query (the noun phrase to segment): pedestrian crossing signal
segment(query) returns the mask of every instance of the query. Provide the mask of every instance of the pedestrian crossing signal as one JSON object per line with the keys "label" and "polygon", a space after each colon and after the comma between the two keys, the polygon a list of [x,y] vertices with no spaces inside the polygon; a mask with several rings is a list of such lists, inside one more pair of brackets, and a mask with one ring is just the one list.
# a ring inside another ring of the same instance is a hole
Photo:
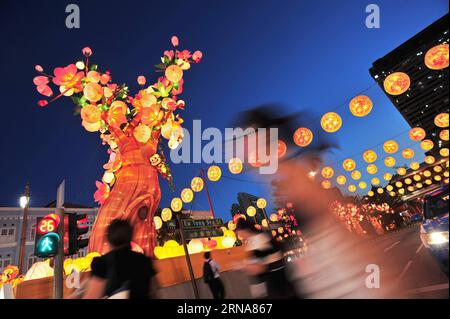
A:
{"label": "pedestrian crossing signal", "polygon": [[36,230],[35,249],[35,255],[42,258],[53,257],[58,253],[58,245],[60,238],[58,234],[60,223],[60,218],[55,214],[49,214],[44,217],[37,218]]}

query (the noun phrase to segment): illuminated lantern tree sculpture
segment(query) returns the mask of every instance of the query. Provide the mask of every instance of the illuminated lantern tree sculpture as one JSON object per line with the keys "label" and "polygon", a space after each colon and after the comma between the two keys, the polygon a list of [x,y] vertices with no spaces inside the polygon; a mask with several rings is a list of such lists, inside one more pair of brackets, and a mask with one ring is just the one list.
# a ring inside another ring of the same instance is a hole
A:
{"label": "illuminated lantern tree sculpture", "polygon": [[[192,53],[187,50],[178,50],[178,38],[174,36],[172,40],[173,49],[165,51],[160,64],[155,66],[162,74],[154,84],[146,86],[146,77],[140,76],[136,79],[141,88],[133,97],[129,95],[127,86],[113,83],[110,73],[99,71],[97,65],[90,64],[91,48],[82,49],[85,59],[61,68],[54,68],[54,75],[46,74],[41,66],[34,67],[40,74],[33,79],[39,93],[51,99],[37,102],[42,107],[63,96],[69,96],[77,107],[81,116],[83,127],[90,132],[99,132],[103,143],[109,146],[110,160],[104,166],[106,171],[101,181],[96,181],[97,189],[93,198],[101,205],[90,237],[89,250],[104,254],[109,250],[105,232],[108,225],[114,218],[126,219],[133,225],[134,231],[133,243],[141,248],[146,255],[153,255],[155,236],[154,214],[160,202],[161,194],[158,178],[159,173],[172,184],[171,172],[166,162],[160,142],[163,138],[168,141],[169,148],[176,148],[183,139],[182,120],[176,113],[178,109],[184,109],[185,102],[177,97],[183,90],[183,72],[190,69],[191,64],[200,62],[203,54],[199,51]],[[56,85],[60,94],[54,97],[50,82]]]}

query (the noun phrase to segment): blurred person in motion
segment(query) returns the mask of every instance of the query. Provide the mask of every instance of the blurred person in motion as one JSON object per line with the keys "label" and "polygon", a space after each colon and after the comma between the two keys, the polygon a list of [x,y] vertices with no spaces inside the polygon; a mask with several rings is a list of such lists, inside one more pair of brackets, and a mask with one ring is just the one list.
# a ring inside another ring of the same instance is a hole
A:
{"label": "blurred person in motion", "polygon": [[131,244],[133,233],[132,227],[128,221],[124,220],[114,219],[107,228],[107,238],[112,250],[104,255],[93,259],[91,266],[92,271],[87,288],[83,296],[84,299],[97,299],[101,298],[118,299],[146,299],[154,297],[156,286],[155,277],[156,273],[153,267],[151,259],[140,253],[132,251]]}
{"label": "blurred person in motion", "polygon": [[297,298],[297,294],[295,288],[288,279],[286,265],[283,253],[278,243],[266,232],[257,230],[251,223],[241,218],[238,220],[235,231],[238,237],[243,243],[249,255],[248,259],[244,262],[244,266],[240,269],[251,275],[251,282],[250,286],[252,295],[255,298],[282,299]]}
{"label": "blurred person in motion", "polygon": [[219,272],[220,270],[220,265],[211,258],[211,252],[205,252],[204,256],[203,275],[204,281],[209,287],[214,299],[225,299],[225,288],[222,281],[221,281]]}

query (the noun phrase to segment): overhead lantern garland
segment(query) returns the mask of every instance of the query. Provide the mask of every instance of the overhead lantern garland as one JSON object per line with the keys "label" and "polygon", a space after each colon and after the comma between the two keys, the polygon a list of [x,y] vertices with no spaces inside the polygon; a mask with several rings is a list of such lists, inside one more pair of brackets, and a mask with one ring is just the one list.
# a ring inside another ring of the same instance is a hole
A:
{"label": "overhead lantern garland", "polygon": [[363,181],[362,181],[358,183],[359,188],[361,189],[365,189],[367,187],[367,183]]}
{"label": "overhead lantern garland", "polygon": [[380,182],[379,178],[375,177],[371,179],[371,184],[375,186],[379,185],[380,183]]}
{"label": "overhead lantern garland", "polygon": [[183,206],[182,201],[180,198],[176,197],[171,200],[171,207],[172,211],[177,212],[181,211]]}
{"label": "overhead lantern garland", "polygon": [[313,134],[311,130],[307,128],[303,127],[297,129],[294,133],[293,138],[295,144],[301,147],[306,147],[306,146],[310,145],[313,139]]}
{"label": "overhead lantern garland", "polygon": [[418,170],[420,168],[420,164],[417,162],[414,161],[409,164],[410,168],[414,170]]}
{"label": "overhead lantern garland", "polygon": [[447,129],[443,130],[442,130],[439,135],[440,139],[444,141],[449,141],[449,130]]}
{"label": "overhead lantern garland", "polygon": [[342,119],[339,114],[338,114],[334,112],[328,112],[323,115],[321,119],[321,126],[323,130],[329,133],[333,133],[338,131],[341,128],[342,124]]}
{"label": "overhead lantern garland", "polygon": [[364,161],[368,163],[372,163],[376,161],[377,159],[377,155],[375,151],[371,150],[367,150],[363,153],[363,157]]}
{"label": "overhead lantern garland", "polygon": [[409,138],[414,141],[419,141],[423,140],[426,136],[426,133],[424,129],[419,127],[414,127],[416,128],[412,128],[409,132]]}
{"label": "overhead lantern garland", "polygon": [[243,168],[243,164],[241,160],[238,158],[237,157],[230,159],[230,160],[228,164],[229,169],[232,174],[237,174],[241,173]]}
{"label": "overhead lantern garland", "polygon": [[396,159],[394,157],[390,156],[389,156],[385,158],[384,161],[385,166],[390,167],[394,167],[396,163]]}
{"label": "overhead lantern garland", "polygon": [[449,44],[439,44],[429,49],[425,55],[424,60],[425,65],[430,69],[435,70],[440,70],[448,67],[449,65]]}
{"label": "overhead lantern garland", "polygon": [[344,170],[348,171],[352,171],[356,168],[356,164],[354,160],[350,158],[349,159],[345,159],[343,162],[343,166]]}
{"label": "overhead lantern garland", "polygon": [[439,152],[441,156],[446,157],[450,156],[449,155],[449,149],[447,148],[441,148]]}
{"label": "overhead lantern garland", "polygon": [[350,101],[349,106],[350,111],[354,116],[358,117],[362,117],[366,116],[371,112],[373,105],[372,101],[371,100],[368,96],[363,95],[359,95],[355,97]]}
{"label": "overhead lantern garland", "polygon": [[433,141],[428,139],[426,139],[421,142],[420,146],[423,150],[428,151],[432,149],[433,149],[434,145]]}
{"label": "overhead lantern garland", "polygon": [[346,183],[346,177],[343,175],[339,175],[338,177],[337,175],[336,182],[340,185],[345,185]]}
{"label": "overhead lantern garland", "polygon": [[389,154],[393,154],[397,152],[399,148],[398,144],[396,141],[392,140],[387,140],[389,141],[384,142],[383,146],[383,150],[387,153]]}
{"label": "overhead lantern garland", "polygon": [[378,171],[378,169],[376,165],[375,164],[371,164],[367,166],[366,169],[367,172],[372,175],[376,174]]}
{"label": "overhead lantern garland", "polygon": [[328,180],[323,180],[321,183],[322,188],[325,189],[330,189],[332,185],[330,181]]}
{"label": "overhead lantern garland", "polygon": [[438,127],[443,128],[447,128],[449,125],[449,113],[441,113],[437,115],[436,115],[434,119],[434,124]]}
{"label": "overhead lantern garland", "polygon": [[334,171],[332,167],[328,166],[325,167],[324,166],[321,172],[323,178],[328,179],[332,178],[334,175]]}
{"label": "overhead lantern garland", "polygon": [[402,155],[405,159],[409,159],[413,158],[415,154],[413,149],[409,148],[407,148],[402,151]]}
{"label": "overhead lantern garland", "polygon": [[161,213],[161,217],[164,222],[166,222],[172,219],[172,210],[168,208],[163,208],[165,209],[162,209]]}
{"label": "overhead lantern garland", "polygon": [[405,175],[407,171],[406,168],[402,167],[401,167],[397,169],[397,173],[400,175]]}
{"label": "overhead lantern garland", "polygon": [[204,182],[202,178],[200,177],[194,177],[191,181],[191,188],[194,192],[198,192],[202,191],[204,186]]}
{"label": "overhead lantern garland", "polygon": [[429,155],[425,157],[424,161],[425,163],[430,165],[434,163],[435,162],[435,158],[433,156]]}
{"label": "overhead lantern garland", "polygon": [[220,167],[215,165],[213,165],[209,167],[207,173],[208,179],[214,182],[218,181],[221,177],[222,172],[221,171]]}
{"label": "overhead lantern garland", "polygon": [[386,181],[390,181],[392,178],[393,177],[392,174],[388,173],[385,173],[383,176],[384,180]]}
{"label": "overhead lantern garland", "polygon": [[267,202],[264,198],[260,198],[256,201],[258,202],[256,203],[258,208],[263,209],[267,206]]}
{"label": "overhead lantern garland", "polygon": [[354,185],[352,184],[348,186],[348,191],[352,193],[356,191],[357,189],[358,188]]}
{"label": "overhead lantern garland", "polygon": [[188,188],[186,188],[182,190],[181,194],[181,198],[184,203],[188,203],[192,202],[194,195],[192,189]]}
{"label": "overhead lantern garland", "polygon": [[400,95],[407,91],[409,89],[410,85],[410,80],[409,76],[405,73],[401,72],[395,72],[386,77],[383,84],[386,92],[391,95]]}
{"label": "overhead lantern garland", "polygon": [[359,180],[360,179],[362,175],[360,171],[359,170],[355,170],[351,172],[351,175],[352,179],[357,180]]}

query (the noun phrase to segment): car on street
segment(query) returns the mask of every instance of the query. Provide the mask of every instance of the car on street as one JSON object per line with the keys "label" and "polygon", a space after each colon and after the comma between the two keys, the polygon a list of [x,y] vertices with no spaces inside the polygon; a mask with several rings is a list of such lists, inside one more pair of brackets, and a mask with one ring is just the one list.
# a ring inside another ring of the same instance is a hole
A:
{"label": "car on street", "polygon": [[424,198],[423,211],[424,218],[420,230],[420,236],[423,244],[439,264],[442,270],[448,275],[449,249],[449,187],[445,186],[429,194]]}

